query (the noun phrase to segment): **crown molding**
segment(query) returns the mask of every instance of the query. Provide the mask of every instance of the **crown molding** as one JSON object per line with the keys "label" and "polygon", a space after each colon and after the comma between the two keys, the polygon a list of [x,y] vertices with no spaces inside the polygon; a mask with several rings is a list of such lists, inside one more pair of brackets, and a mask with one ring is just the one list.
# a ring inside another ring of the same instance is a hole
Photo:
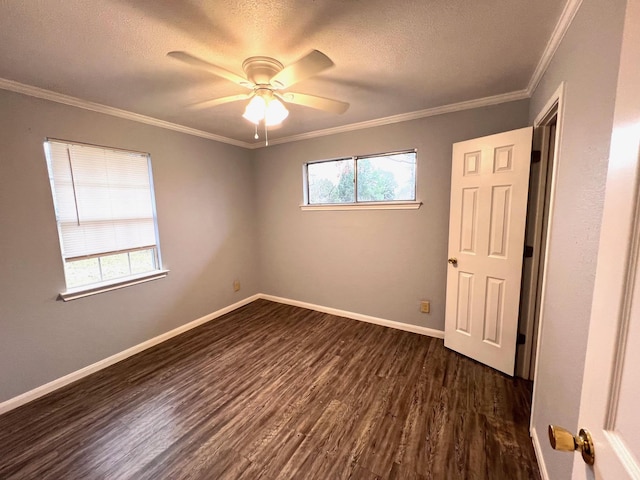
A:
{"label": "crown molding", "polygon": [[[275,145],[340,133],[379,126],[460,111],[530,98],[540,82],[559,46],[570,26],[582,3],[582,0],[568,0],[532,76],[526,89],[498,95],[412,112],[336,127],[270,140],[268,145]],[[250,143],[247,148],[254,149],[266,147],[261,143]]]}
{"label": "crown molding", "polygon": [[561,14],[558,22],[549,40],[538,64],[531,78],[526,91],[529,97],[531,97],[549,66],[561,42],[569,28],[582,3],[582,0],[568,0]]}
{"label": "crown molding", "polygon": [[252,145],[246,142],[233,139],[177,124],[161,120],[151,117],[116,108],[47,90],[6,79],[0,78],[0,89],[6,90],[88,110],[133,121],[175,131],[240,147],[248,148]]}
{"label": "crown molding", "polygon": [[[493,105],[530,98],[541,80],[583,1],[581,0],[568,0],[532,76],[526,89],[462,102],[355,123],[270,140],[268,145],[276,145],[341,133],[380,126]],[[121,118],[175,131],[248,149],[265,148],[263,142],[248,142],[237,140],[147,116],[89,101],[6,79],[0,78],[0,89],[6,90]]]}
{"label": "crown molding", "polygon": [[[513,92],[467,101],[411,112],[390,116],[377,119],[314,131],[296,135],[269,140],[269,146],[314,138],[324,136],[397,123],[450,113],[472,109],[525,99],[531,97],[526,90],[519,90]],[[263,143],[256,143],[249,144],[247,148],[254,149],[266,147]]]}

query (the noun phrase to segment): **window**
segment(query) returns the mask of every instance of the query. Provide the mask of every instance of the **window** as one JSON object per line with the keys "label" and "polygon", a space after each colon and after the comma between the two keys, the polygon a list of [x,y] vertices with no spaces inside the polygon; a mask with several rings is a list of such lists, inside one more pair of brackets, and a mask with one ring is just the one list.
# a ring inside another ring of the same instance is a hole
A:
{"label": "window", "polygon": [[160,269],[160,259],[150,158],[149,154],[65,142],[50,139],[44,144],[55,209],[58,230],[63,260],[67,291],[87,290],[151,277],[155,274],[167,272]]}
{"label": "window", "polygon": [[361,156],[340,159],[312,162],[305,164],[306,194],[306,205],[352,205],[378,203],[408,202],[416,203],[416,150]]}

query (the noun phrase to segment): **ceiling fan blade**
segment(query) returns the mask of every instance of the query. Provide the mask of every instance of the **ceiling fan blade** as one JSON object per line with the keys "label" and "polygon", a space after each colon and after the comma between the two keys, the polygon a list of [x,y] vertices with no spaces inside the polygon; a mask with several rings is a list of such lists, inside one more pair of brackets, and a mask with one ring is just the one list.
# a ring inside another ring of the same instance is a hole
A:
{"label": "ceiling fan blade", "polygon": [[275,88],[284,89],[300,81],[317,74],[335,65],[326,55],[319,51],[314,50],[297,61],[287,66],[273,77],[270,82]]}
{"label": "ceiling fan blade", "polygon": [[167,53],[167,55],[194,67],[205,70],[213,74],[245,87],[249,88],[253,88],[253,85],[250,81],[243,77],[211,63],[182,51],[174,51]]}
{"label": "ceiling fan blade", "polygon": [[218,98],[197,103],[189,105],[188,109],[195,110],[201,110],[217,106],[222,104],[229,103],[242,100],[247,100],[253,97],[255,93],[249,94],[240,94]]}
{"label": "ceiling fan blade", "polygon": [[312,95],[288,92],[279,96],[286,102],[300,105],[333,113],[340,114],[346,112],[349,107],[348,103],[322,97]]}

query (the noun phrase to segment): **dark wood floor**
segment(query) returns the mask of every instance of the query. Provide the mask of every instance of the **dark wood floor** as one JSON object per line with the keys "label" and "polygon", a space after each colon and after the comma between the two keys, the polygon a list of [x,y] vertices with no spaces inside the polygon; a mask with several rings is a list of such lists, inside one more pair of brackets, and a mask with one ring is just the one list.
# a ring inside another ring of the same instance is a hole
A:
{"label": "dark wood floor", "polygon": [[440,340],[298,308],[259,300],[0,417],[0,479],[9,479],[313,479],[538,479],[539,475],[528,431],[531,392],[529,382],[510,378],[445,349]]}

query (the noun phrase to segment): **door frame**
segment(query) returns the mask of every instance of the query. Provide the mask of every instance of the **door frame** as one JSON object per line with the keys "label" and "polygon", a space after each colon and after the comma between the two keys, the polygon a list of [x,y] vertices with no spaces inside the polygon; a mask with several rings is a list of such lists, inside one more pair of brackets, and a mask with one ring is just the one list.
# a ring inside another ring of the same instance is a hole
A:
{"label": "door frame", "polygon": [[553,107],[551,112],[543,121],[541,126],[534,128],[534,141],[532,152],[539,150],[537,163],[532,156],[525,238],[525,248],[530,249],[529,255],[524,255],[522,267],[522,279],[519,314],[518,331],[519,336],[524,334],[524,341],[518,347],[516,358],[516,375],[527,380],[533,380],[534,369],[532,364],[535,360],[535,341],[537,337],[536,327],[538,322],[543,270],[541,262],[545,257],[543,250],[546,244],[546,231],[548,215],[548,203],[552,175],[551,168],[554,160],[556,147],[551,138],[552,126],[557,116],[557,108]]}
{"label": "door frame", "polygon": [[[535,362],[533,378],[533,387],[530,422],[530,430],[537,458],[542,470],[546,471],[543,457],[539,454],[541,447],[537,433],[533,424],[533,420],[536,406],[536,396],[538,384],[535,380],[540,360],[540,347],[543,336],[545,315],[545,301],[547,286],[547,276],[550,246],[553,235],[553,224],[556,190],[559,167],[561,162],[561,147],[565,109],[565,82],[561,82],[559,86],[546,103],[534,120],[534,129],[546,127],[554,116],[556,117],[555,150],[554,160],[552,165],[548,215],[546,219],[546,238],[544,250],[544,261],[542,267],[542,277],[540,289],[539,313],[537,319],[537,338],[535,346],[533,346],[533,339],[527,335],[526,342],[530,342],[529,353],[535,348]],[[553,113],[557,107],[557,113]]]}

